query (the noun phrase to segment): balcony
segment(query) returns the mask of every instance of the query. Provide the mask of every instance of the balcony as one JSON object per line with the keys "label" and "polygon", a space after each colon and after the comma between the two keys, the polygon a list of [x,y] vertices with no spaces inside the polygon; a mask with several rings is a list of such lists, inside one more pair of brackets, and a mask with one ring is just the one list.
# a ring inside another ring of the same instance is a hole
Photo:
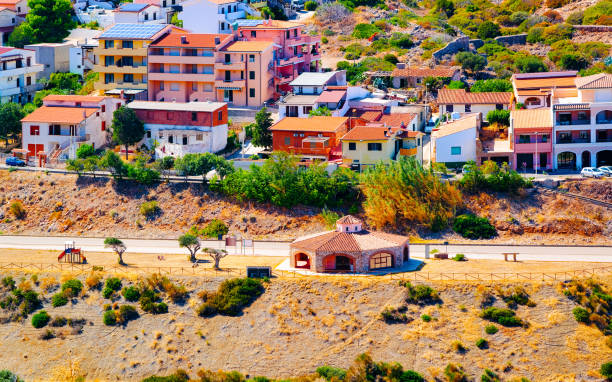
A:
{"label": "balcony", "polygon": [[560,139],[558,138],[556,143],[559,144],[578,144],[582,143],[582,144],[591,142],[590,138],[574,138],[566,139],[568,138],[562,139]]}
{"label": "balcony", "polygon": [[328,157],[331,150],[329,147],[317,147],[313,148],[307,147],[298,147],[290,146],[286,148],[289,152],[300,155],[306,155],[323,156]]}
{"label": "balcony", "polygon": [[210,65],[215,65],[215,56],[184,56],[156,55],[150,54],[148,58],[149,63],[174,64],[187,64]]}
{"label": "balcony", "polygon": [[149,72],[148,77],[149,81],[163,81],[186,82],[215,82],[214,74],[210,73],[185,73]]}
{"label": "balcony", "polygon": [[[552,152],[552,142],[550,141],[544,142],[539,140],[536,145],[535,139],[529,142],[521,141],[516,140],[515,145],[515,151],[519,153],[532,153],[537,151],[540,152]],[[535,149],[537,145],[537,150]]]}
{"label": "balcony", "polygon": [[244,89],[245,85],[245,80],[221,80],[217,79],[215,82],[215,87],[219,89],[228,89],[239,90]]}
{"label": "balcony", "polygon": [[557,120],[555,125],[558,126],[564,126],[583,125],[589,125],[590,123],[590,119],[584,119],[580,120],[576,119],[577,120],[567,120],[561,121]]}
{"label": "balcony", "polygon": [[140,48],[127,48],[115,47],[107,49],[103,47],[103,41],[100,41],[101,46],[94,49],[94,54],[99,57],[104,56],[139,56],[146,57],[148,54],[148,48],[144,47]]}
{"label": "balcony", "polygon": [[286,58],[276,59],[275,63],[277,67],[291,65],[302,62],[305,60],[304,55],[300,54],[299,55]]}
{"label": "balcony", "polygon": [[107,65],[109,66],[97,64],[98,65],[94,65],[93,71],[101,73],[123,73],[140,74],[147,75],[147,64],[127,65]]}
{"label": "balcony", "polygon": [[44,65],[40,64],[36,64],[29,66],[24,66],[20,68],[15,68],[3,70],[0,70],[0,76],[5,77],[19,76],[31,73],[40,72],[44,70]]}
{"label": "balcony", "polygon": [[221,62],[217,62],[216,65],[216,69],[219,70],[236,70],[234,71],[241,70],[245,70],[245,62],[235,61],[227,62],[223,61]]}
{"label": "balcony", "polygon": [[400,156],[413,156],[417,155],[418,152],[418,148],[416,147],[412,148],[400,148],[399,153]]}

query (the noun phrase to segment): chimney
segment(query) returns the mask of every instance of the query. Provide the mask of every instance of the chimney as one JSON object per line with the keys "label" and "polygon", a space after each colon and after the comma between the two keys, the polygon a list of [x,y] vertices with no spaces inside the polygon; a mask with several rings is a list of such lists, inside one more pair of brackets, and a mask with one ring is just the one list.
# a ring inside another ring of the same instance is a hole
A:
{"label": "chimney", "polygon": [[215,45],[219,45],[220,43],[220,39],[219,37],[215,37],[214,40]]}
{"label": "chimney", "polygon": [[183,34],[180,38],[181,40],[181,44],[187,44],[187,37],[184,35]]}

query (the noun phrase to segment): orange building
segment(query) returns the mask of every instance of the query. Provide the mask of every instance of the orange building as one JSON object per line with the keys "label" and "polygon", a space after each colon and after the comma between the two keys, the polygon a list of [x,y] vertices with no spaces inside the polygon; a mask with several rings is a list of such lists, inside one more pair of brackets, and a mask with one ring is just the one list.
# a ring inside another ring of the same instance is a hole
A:
{"label": "orange building", "polygon": [[317,159],[330,160],[340,158],[342,154],[340,138],[348,131],[348,117],[315,116],[308,118],[286,117],[278,122],[270,128],[273,139],[273,150],[293,153],[309,159]]}

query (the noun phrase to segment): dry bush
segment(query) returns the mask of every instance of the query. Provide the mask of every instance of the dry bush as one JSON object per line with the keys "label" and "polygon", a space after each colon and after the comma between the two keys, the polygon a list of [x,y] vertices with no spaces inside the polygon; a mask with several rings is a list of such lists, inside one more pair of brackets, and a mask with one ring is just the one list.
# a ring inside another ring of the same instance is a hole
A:
{"label": "dry bush", "polygon": [[102,276],[98,273],[93,273],[93,272],[86,278],[85,283],[89,291],[90,290],[100,289],[102,282],[101,284]]}
{"label": "dry bush", "polygon": [[46,277],[41,279],[40,280],[40,288],[46,292],[50,292],[54,290],[58,287],[59,287],[59,283],[57,281],[54,277]]}

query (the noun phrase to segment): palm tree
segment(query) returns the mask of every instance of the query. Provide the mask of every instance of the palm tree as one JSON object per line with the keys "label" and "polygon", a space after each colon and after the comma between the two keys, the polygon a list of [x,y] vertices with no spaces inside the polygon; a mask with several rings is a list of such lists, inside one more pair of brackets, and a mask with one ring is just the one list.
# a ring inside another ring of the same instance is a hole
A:
{"label": "palm tree", "polygon": [[118,264],[121,265],[125,265],[122,258],[123,253],[125,252],[127,248],[126,247],[124,243],[119,239],[113,237],[109,237],[104,240],[105,249],[106,248],[112,248],[114,252],[118,255]]}

